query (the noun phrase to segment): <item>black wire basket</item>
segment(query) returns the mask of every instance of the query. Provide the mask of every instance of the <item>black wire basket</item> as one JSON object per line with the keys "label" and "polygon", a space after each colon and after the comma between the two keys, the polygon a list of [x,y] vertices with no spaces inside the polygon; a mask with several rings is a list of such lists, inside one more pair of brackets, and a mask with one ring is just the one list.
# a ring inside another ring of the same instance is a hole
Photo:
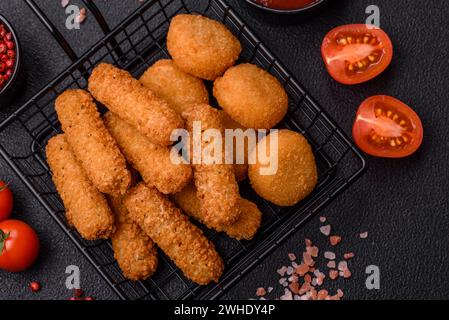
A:
{"label": "black wire basket", "polygon": [[[74,63],[48,84],[37,94],[0,125],[0,154],[18,175],[49,213],[120,297],[124,299],[216,299],[274,250],[309,218],[321,209],[359,177],[365,169],[364,157],[336,124],[257,37],[224,0],[195,1],[171,0],[159,0],[147,1],[111,31],[93,1],[83,1],[97,20],[106,35],[82,56],[77,57],[67,42],[32,0],[25,0],[55,37]],[[45,158],[45,147],[48,139],[61,131],[54,107],[55,98],[68,88],[86,88],[88,75],[99,62],[107,61],[127,70],[137,77],[158,59],[168,57],[165,41],[170,19],[178,13],[199,13],[222,22],[238,37],[242,44],[243,51],[239,62],[251,62],[265,69],[279,79],[289,95],[289,112],[280,126],[302,133],[312,145],[318,165],[319,181],[317,188],[309,197],[293,207],[278,207],[258,197],[246,182],[241,185],[242,196],[255,202],[263,213],[263,222],[260,230],[252,241],[238,241],[203,228],[207,237],[212,240],[225,262],[225,272],[218,284],[199,286],[186,279],[171,261],[161,252],[159,267],[154,276],[147,280],[134,282],[124,278],[114,258],[110,241],[86,241],[66,223],[63,204],[55,190]],[[6,142],[13,135],[22,137],[23,143],[12,146]]]}

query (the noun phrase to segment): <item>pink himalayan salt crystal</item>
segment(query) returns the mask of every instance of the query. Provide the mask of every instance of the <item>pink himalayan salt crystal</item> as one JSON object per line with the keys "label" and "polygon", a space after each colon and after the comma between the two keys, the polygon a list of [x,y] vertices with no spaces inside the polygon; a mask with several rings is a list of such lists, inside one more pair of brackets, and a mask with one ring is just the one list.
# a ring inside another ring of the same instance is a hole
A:
{"label": "pink himalayan salt crystal", "polygon": [[303,254],[303,261],[306,265],[311,266],[312,266],[314,261],[313,260],[311,256],[311,255],[306,252],[304,253]]}
{"label": "pink himalayan salt crystal", "polygon": [[318,253],[319,251],[318,247],[314,246],[310,246],[312,247],[307,247],[307,253],[311,255],[313,257],[318,257]]}
{"label": "pink himalayan salt crystal", "polygon": [[329,261],[327,265],[327,267],[331,269],[335,269],[336,267],[336,262],[332,260],[333,261]]}
{"label": "pink himalayan salt crystal", "polygon": [[342,298],[344,295],[343,291],[340,289],[338,289],[337,292],[337,296],[340,298]]}
{"label": "pink himalayan salt crystal", "polygon": [[312,245],[312,241],[309,239],[305,239],[306,248],[307,247],[313,246]]}
{"label": "pink himalayan salt crystal", "polygon": [[329,260],[335,260],[336,256],[334,252],[330,252],[328,251],[324,253],[324,257]]}
{"label": "pink himalayan salt crystal", "polygon": [[319,219],[321,223],[327,222],[326,221],[326,217],[322,216],[319,218]]}
{"label": "pink himalayan salt crystal", "polygon": [[281,267],[281,268],[277,270],[277,273],[282,277],[284,276],[287,271],[288,268],[285,266]]}
{"label": "pink himalayan salt crystal", "polygon": [[333,280],[337,279],[339,275],[339,272],[336,270],[330,270],[329,273],[329,278]]}
{"label": "pink himalayan salt crystal", "polygon": [[364,233],[360,233],[360,238],[365,239],[368,237],[368,232],[362,232]]}
{"label": "pink himalayan salt crystal", "polygon": [[289,289],[285,288],[284,295],[283,294],[280,298],[280,300],[293,300],[293,296],[291,291]]}
{"label": "pink himalayan salt crystal", "polygon": [[69,2],[69,0],[61,0],[61,6],[64,8],[68,6]]}
{"label": "pink himalayan salt crystal", "polygon": [[339,271],[343,271],[347,269],[348,269],[347,262],[345,261],[340,261],[338,264],[338,269]]}
{"label": "pink himalayan salt crystal", "polygon": [[345,253],[344,255],[344,259],[347,260],[351,259],[356,255],[352,252],[348,253]]}
{"label": "pink himalayan salt crystal", "polygon": [[266,295],[266,291],[265,288],[261,287],[257,289],[256,292],[256,296],[261,297],[265,296]]}
{"label": "pink himalayan salt crystal", "polygon": [[290,260],[291,261],[297,260],[296,259],[296,255],[293,253],[289,253],[288,256]]}
{"label": "pink himalayan salt crystal", "polygon": [[328,236],[330,235],[331,231],[331,227],[330,225],[326,225],[321,227],[320,226],[320,231],[323,235]]}
{"label": "pink himalayan salt crystal", "polygon": [[87,10],[85,8],[81,8],[79,12],[79,14],[75,19],[76,22],[81,24],[82,23],[84,22],[87,16]]}

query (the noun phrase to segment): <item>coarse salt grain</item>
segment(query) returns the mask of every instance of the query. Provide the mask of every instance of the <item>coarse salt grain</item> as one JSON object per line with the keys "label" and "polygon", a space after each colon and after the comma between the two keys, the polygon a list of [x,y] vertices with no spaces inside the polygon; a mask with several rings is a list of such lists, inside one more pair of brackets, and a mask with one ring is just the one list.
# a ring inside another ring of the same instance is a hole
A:
{"label": "coarse salt grain", "polygon": [[329,261],[327,265],[328,268],[332,269],[336,268],[336,262],[332,260],[333,261]]}
{"label": "coarse salt grain", "polygon": [[319,219],[321,223],[327,222],[326,221],[326,217],[322,216],[319,218]]}
{"label": "coarse salt grain", "polygon": [[265,296],[266,295],[266,291],[265,288],[261,287],[259,288],[257,288],[256,292],[256,296],[261,297]]}
{"label": "coarse salt grain", "polygon": [[288,267],[285,266],[281,267],[281,268],[277,270],[277,273],[282,277],[284,276],[287,270],[287,268]]}
{"label": "coarse salt grain", "polygon": [[309,239],[305,239],[306,248],[307,247],[313,246],[312,245],[312,241]]}
{"label": "coarse salt grain", "polygon": [[313,257],[318,257],[318,253],[319,251],[318,247],[314,246],[310,246],[312,247],[307,247],[307,253],[311,255]]}
{"label": "coarse salt grain", "polygon": [[337,296],[340,298],[342,298],[344,295],[343,291],[340,289],[338,289],[337,292]]}
{"label": "coarse salt grain", "polygon": [[329,278],[333,280],[337,279],[339,275],[339,272],[336,270],[330,270],[329,273]]}
{"label": "coarse salt grain", "polygon": [[308,271],[309,273],[309,266],[305,264],[303,264],[299,265],[296,269],[296,274],[297,272],[300,276],[304,276]]}
{"label": "coarse salt grain", "polygon": [[293,300],[293,296],[290,290],[286,288],[285,287],[284,296],[283,294],[280,298],[280,300]]}
{"label": "coarse salt grain", "polygon": [[368,237],[368,232],[362,232],[364,233],[360,233],[360,238],[365,239]]}
{"label": "coarse salt grain", "polygon": [[283,285],[287,282],[287,278],[280,278],[279,280],[279,284],[282,285]]}
{"label": "coarse salt grain", "polygon": [[330,244],[333,246],[335,246],[341,242],[341,237],[339,236],[334,235],[336,236],[331,236],[329,240],[330,240]]}
{"label": "coarse salt grain", "polygon": [[346,279],[350,278],[352,275],[349,269],[347,269],[343,271],[343,277]]}
{"label": "coarse salt grain", "polygon": [[291,261],[297,260],[296,259],[296,255],[293,253],[289,253],[288,256],[290,260]]}
{"label": "coarse salt grain", "polygon": [[294,271],[293,267],[289,266],[287,269],[286,274],[288,275],[292,275]]}
{"label": "coarse salt grain", "polygon": [[80,24],[84,22],[87,16],[87,10],[85,8],[81,8],[78,15],[75,19],[76,22]]}
{"label": "coarse salt grain", "polygon": [[304,253],[303,254],[303,261],[306,265],[311,266],[312,266],[314,261],[313,260],[311,256],[311,255],[306,252]]}
{"label": "coarse salt grain", "polygon": [[344,259],[348,260],[353,258],[353,257],[356,255],[352,252],[348,253],[345,253],[344,255]]}
{"label": "coarse salt grain", "polygon": [[63,8],[67,7],[68,3],[69,5],[69,0],[61,0],[61,5]]}
{"label": "coarse salt grain", "polygon": [[328,251],[324,253],[324,257],[329,260],[333,260],[337,257],[336,256],[334,252],[330,252]]}
{"label": "coarse salt grain", "polygon": [[331,231],[331,227],[330,225],[326,225],[321,227],[320,226],[320,231],[323,235],[328,236],[329,236]]}
{"label": "coarse salt grain", "polygon": [[296,269],[298,266],[299,265],[295,262],[293,262],[292,261],[291,266]]}
{"label": "coarse salt grain", "polygon": [[275,289],[272,287],[268,287],[267,292],[270,293]]}
{"label": "coarse salt grain", "polygon": [[339,271],[343,271],[347,269],[348,269],[347,262],[345,261],[340,261],[338,264],[338,269]]}

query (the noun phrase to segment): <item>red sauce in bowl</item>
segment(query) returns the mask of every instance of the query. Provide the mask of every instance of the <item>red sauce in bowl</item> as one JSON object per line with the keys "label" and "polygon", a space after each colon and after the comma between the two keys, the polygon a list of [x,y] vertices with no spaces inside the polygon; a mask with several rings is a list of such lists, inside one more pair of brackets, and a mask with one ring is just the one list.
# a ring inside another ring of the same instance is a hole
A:
{"label": "red sauce in bowl", "polygon": [[274,9],[287,10],[297,9],[305,7],[316,2],[318,0],[254,0],[255,2],[260,4],[266,7]]}

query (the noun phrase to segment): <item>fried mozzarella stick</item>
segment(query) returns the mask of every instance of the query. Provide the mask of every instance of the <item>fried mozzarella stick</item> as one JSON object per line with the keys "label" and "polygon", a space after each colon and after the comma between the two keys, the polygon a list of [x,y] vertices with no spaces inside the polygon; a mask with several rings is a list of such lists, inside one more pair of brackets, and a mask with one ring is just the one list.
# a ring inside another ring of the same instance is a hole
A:
{"label": "fried mozzarella stick", "polygon": [[129,217],[137,223],[144,231],[174,262],[183,272],[187,278],[201,285],[205,285],[213,281],[217,282],[221,275],[224,267],[222,259],[216,251],[214,245],[205,237],[200,229],[193,225],[185,215],[171,202],[154,188],[151,188],[142,183],[130,190],[125,198],[124,203],[129,213]]}
{"label": "fried mozzarella stick", "polygon": [[147,279],[156,271],[158,263],[157,252],[156,247],[152,240],[145,234],[141,228],[128,217],[128,213],[123,203],[123,197],[109,197],[109,202],[115,216],[115,222],[116,230],[111,236],[111,240],[115,258],[121,270],[126,278],[134,281]]}
{"label": "fried mozzarella stick", "polygon": [[109,112],[104,117],[104,122],[107,128],[116,141],[120,149],[128,161],[141,175],[145,183],[150,186],[154,186],[161,192],[165,194],[169,194],[178,192],[184,188],[191,179],[192,175],[192,170],[189,164],[183,164],[180,159],[178,164],[173,163],[170,157],[170,148],[165,146],[157,145],[151,142],[134,127],[130,125],[113,113]]}
{"label": "fried mozzarella stick", "polygon": [[240,198],[241,215],[235,223],[221,228],[214,228],[208,225],[205,222],[203,214],[201,210],[201,203],[197,196],[197,192],[193,183],[191,183],[180,192],[174,195],[173,198],[176,205],[182,209],[186,214],[200,222],[205,224],[209,228],[214,229],[219,232],[225,232],[230,237],[239,240],[251,240],[255,235],[261,224],[262,214],[256,205],[250,201],[243,198]]}
{"label": "fried mozzarella stick", "polygon": [[114,218],[106,199],[92,184],[85,173],[80,163],[75,157],[64,135],[58,135],[50,139],[46,148],[47,161],[52,172],[52,178],[66,209],[66,217],[70,225],[74,226],[83,238],[87,240],[103,239],[107,239],[114,230]]}
{"label": "fried mozzarella stick", "polygon": [[[220,229],[227,225],[230,225],[236,222],[240,216],[241,212],[239,203],[240,195],[234,172],[234,168],[232,164],[225,164],[225,160],[224,143],[221,144],[223,149],[221,163],[213,164],[204,163],[203,151],[201,154],[201,163],[197,164],[193,163],[195,184],[198,196],[201,202],[201,207],[204,223],[216,229]],[[201,150],[206,150],[213,141],[209,142],[205,141],[204,136],[198,137],[194,137],[194,122],[201,124],[201,132],[211,129],[216,129],[223,134],[224,132],[219,112],[208,105],[200,104],[187,108],[183,115],[186,121],[187,130],[189,131],[191,139],[201,139]],[[192,153],[196,152],[193,146]],[[199,155],[192,155],[194,157]]]}
{"label": "fried mozzarella stick", "polygon": [[57,114],[66,138],[78,160],[80,161],[88,177],[100,192],[115,196],[122,195],[126,192],[129,186],[131,178],[129,170],[126,167],[126,162],[124,157],[121,153],[114,140],[108,132],[101,119],[91,95],[87,92],[82,90],[67,90],[58,97],[55,104]]}
{"label": "fried mozzarella stick", "polygon": [[153,142],[162,145],[170,145],[174,143],[170,139],[173,130],[183,127],[183,122],[181,118],[174,110],[169,107],[168,103],[158,97],[126,71],[117,68],[109,64],[100,63],[93,71],[88,84],[89,90],[94,97],[103,104],[111,111],[130,124],[137,128],[139,131]]}

